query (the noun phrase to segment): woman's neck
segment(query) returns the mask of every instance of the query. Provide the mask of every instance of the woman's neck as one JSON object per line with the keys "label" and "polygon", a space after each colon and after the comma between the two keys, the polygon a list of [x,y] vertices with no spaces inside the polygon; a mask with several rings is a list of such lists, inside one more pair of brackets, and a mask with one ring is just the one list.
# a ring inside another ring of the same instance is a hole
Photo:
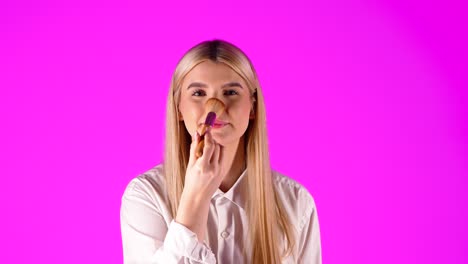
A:
{"label": "woman's neck", "polygon": [[222,182],[219,188],[221,191],[226,192],[231,188],[245,169],[245,150],[244,137],[241,137],[238,142],[228,146],[224,146],[222,152],[223,158],[222,168],[221,173],[224,174]]}

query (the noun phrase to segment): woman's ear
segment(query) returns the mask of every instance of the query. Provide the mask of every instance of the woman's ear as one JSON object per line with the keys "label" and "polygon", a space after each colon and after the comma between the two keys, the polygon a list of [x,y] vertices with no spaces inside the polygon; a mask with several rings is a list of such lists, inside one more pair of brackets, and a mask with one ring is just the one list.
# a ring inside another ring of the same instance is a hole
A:
{"label": "woman's ear", "polygon": [[256,100],[256,95],[257,95],[256,91],[255,91],[252,96],[252,102],[251,109],[249,117],[249,119],[254,119],[255,117]]}
{"label": "woman's ear", "polygon": [[183,121],[184,120],[181,112],[179,110],[177,113],[178,121]]}

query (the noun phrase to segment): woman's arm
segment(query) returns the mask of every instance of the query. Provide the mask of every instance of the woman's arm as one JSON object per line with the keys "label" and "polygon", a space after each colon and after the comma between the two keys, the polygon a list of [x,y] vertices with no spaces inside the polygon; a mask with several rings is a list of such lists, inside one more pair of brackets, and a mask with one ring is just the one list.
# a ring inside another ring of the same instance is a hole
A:
{"label": "woman's arm", "polygon": [[322,264],[321,248],[320,231],[318,217],[316,208],[315,203],[312,197],[308,192],[305,192],[306,200],[304,204],[306,208],[304,211],[305,213],[301,221],[303,224],[302,228],[299,234],[299,259],[298,263],[318,264]]}
{"label": "woman's arm", "polygon": [[124,256],[124,263],[128,264],[132,263],[216,263],[215,256],[207,246],[202,243],[205,234],[210,201],[211,197],[221,183],[222,177],[220,165],[220,157],[221,147],[212,138],[211,131],[207,130],[205,137],[205,143],[203,155],[199,158],[195,158],[195,149],[200,139],[199,135],[193,135],[190,151],[190,157],[185,178],[185,185],[175,219],[168,227],[156,202],[151,197],[151,188],[145,188],[143,183],[140,187],[137,180],[130,184],[122,197],[121,216],[121,222]]}
{"label": "woman's arm", "polygon": [[174,221],[171,222],[168,227],[160,211],[148,194],[146,189],[139,181],[132,181],[127,188],[122,198],[122,201],[120,214],[124,261],[125,264],[148,263],[154,264],[159,263],[216,263],[215,257],[209,248],[198,241],[196,234],[184,226]]}
{"label": "woman's arm", "polygon": [[197,159],[195,151],[201,139],[199,134],[193,135],[190,150],[190,156],[185,177],[185,183],[177,213],[175,219],[178,223],[182,224],[194,232],[197,236],[199,241],[203,241],[206,232],[210,201],[212,196],[220,185],[223,178],[223,174],[221,168],[221,159],[222,148],[213,138],[211,132],[211,128],[208,128],[204,137],[205,142],[202,156]]}

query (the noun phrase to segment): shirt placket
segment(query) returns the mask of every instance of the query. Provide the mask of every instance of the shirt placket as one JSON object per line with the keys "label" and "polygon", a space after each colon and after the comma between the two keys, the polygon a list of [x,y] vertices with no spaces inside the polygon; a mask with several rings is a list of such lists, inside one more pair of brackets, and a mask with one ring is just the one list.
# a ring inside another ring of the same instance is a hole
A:
{"label": "shirt placket", "polygon": [[220,197],[216,202],[216,206],[218,214],[218,244],[220,256],[219,255],[220,262],[218,263],[222,263],[222,260],[231,260],[234,258],[233,241],[234,234],[233,234],[232,212],[230,212],[232,205],[228,198]]}

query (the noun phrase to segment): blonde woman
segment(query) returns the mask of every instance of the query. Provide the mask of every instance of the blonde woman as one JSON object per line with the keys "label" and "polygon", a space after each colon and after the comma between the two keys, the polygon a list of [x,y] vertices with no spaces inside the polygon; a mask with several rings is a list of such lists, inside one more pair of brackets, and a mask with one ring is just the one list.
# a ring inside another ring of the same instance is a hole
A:
{"label": "blonde woman", "polygon": [[[313,198],[302,185],[271,169],[267,141],[266,116],[263,96],[254,67],[246,55],[237,47],[225,41],[215,40],[200,43],[188,51],[179,62],[175,70],[169,92],[167,108],[165,158],[163,163],[138,176],[129,183],[122,197],[121,217],[124,263],[305,263],[316,264],[321,263],[321,248],[318,216]],[[196,130],[205,120],[205,102],[210,98],[220,99],[225,105],[225,112],[217,117],[214,125],[204,136],[205,143],[202,157],[196,158],[195,147],[201,139]]]}

